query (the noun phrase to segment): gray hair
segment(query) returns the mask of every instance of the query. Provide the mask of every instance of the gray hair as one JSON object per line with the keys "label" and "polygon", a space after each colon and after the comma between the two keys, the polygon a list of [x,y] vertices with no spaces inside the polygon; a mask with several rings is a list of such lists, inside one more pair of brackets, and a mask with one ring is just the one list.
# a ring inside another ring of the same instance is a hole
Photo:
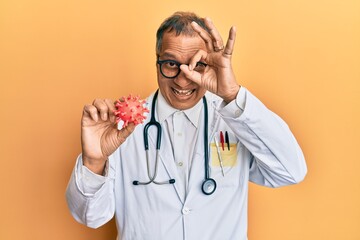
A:
{"label": "gray hair", "polygon": [[164,22],[162,23],[157,31],[156,36],[156,51],[157,57],[159,54],[162,46],[162,42],[163,36],[165,32],[170,32],[175,31],[176,36],[178,36],[182,34],[186,36],[196,36],[197,33],[194,31],[190,24],[194,21],[195,22],[209,33],[209,29],[206,27],[204,19],[199,17],[194,13],[190,12],[175,12],[173,15],[164,20]]}

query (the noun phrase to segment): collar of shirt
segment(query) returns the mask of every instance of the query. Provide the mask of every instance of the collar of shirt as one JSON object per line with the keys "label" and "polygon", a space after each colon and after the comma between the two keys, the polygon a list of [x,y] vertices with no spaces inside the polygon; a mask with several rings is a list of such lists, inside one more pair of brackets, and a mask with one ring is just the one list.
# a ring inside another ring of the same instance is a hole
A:
{"label": "collar of shirt", "polygon": [[[174,113],[181,110],[176,109],[169,105],[163,96],[159,90],[159,92],[157,102],[156,110],[159,121],[161,123],[170,116]],[[197,128],[198,126],[200,114],[203,105],[202,102],[202,98],[195,106],[189,109],[183,110],[183,111],[192,124]]]}

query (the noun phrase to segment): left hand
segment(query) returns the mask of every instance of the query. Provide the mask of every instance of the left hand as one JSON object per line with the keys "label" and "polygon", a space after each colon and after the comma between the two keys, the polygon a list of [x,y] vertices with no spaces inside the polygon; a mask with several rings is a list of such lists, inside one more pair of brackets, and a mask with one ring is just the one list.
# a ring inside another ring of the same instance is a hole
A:
{"label": "left hand", "polygon": [[[224,47],[222,38],[212,22],[209,18],[205,18],[205,23],[210,31],[210,34],[196,23],[192,21],[191,25],[193,28],[206,43],[207,52],[199,49],[191,59],[189,65],[184,64],[180,66],[181,69],[186,76],[186,77],[213,93],[224,99],[224,101],[228,103],[235,99],[240,87],[237,82],[232,68],[231,61],[236,35],[236,30],[234,26],[230,28],[228,40],[225,47]],[[193,70],[199,60],[208,64],[202,76],[200,73]]]}

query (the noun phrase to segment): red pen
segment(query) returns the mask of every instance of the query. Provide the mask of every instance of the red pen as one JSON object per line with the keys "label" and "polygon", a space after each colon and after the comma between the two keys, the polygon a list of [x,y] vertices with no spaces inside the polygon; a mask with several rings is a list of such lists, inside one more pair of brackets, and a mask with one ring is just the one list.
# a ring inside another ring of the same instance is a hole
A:
{"label": "red pen", "polygon": [[220,141],[223,152],[224,150],[224,136],[222,131],[220,131]]}

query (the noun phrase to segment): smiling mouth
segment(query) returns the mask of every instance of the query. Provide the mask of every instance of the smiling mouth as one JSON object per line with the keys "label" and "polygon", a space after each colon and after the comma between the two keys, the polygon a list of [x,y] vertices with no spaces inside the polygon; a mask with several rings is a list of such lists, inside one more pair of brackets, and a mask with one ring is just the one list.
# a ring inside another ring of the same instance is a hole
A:
{"label": "smiling mouth", "polygon": [[190,96],[195,90],[196,89],[188,90],[180,90],[173,88],[172,89],[172,90],[176,95],[181,96]]}

